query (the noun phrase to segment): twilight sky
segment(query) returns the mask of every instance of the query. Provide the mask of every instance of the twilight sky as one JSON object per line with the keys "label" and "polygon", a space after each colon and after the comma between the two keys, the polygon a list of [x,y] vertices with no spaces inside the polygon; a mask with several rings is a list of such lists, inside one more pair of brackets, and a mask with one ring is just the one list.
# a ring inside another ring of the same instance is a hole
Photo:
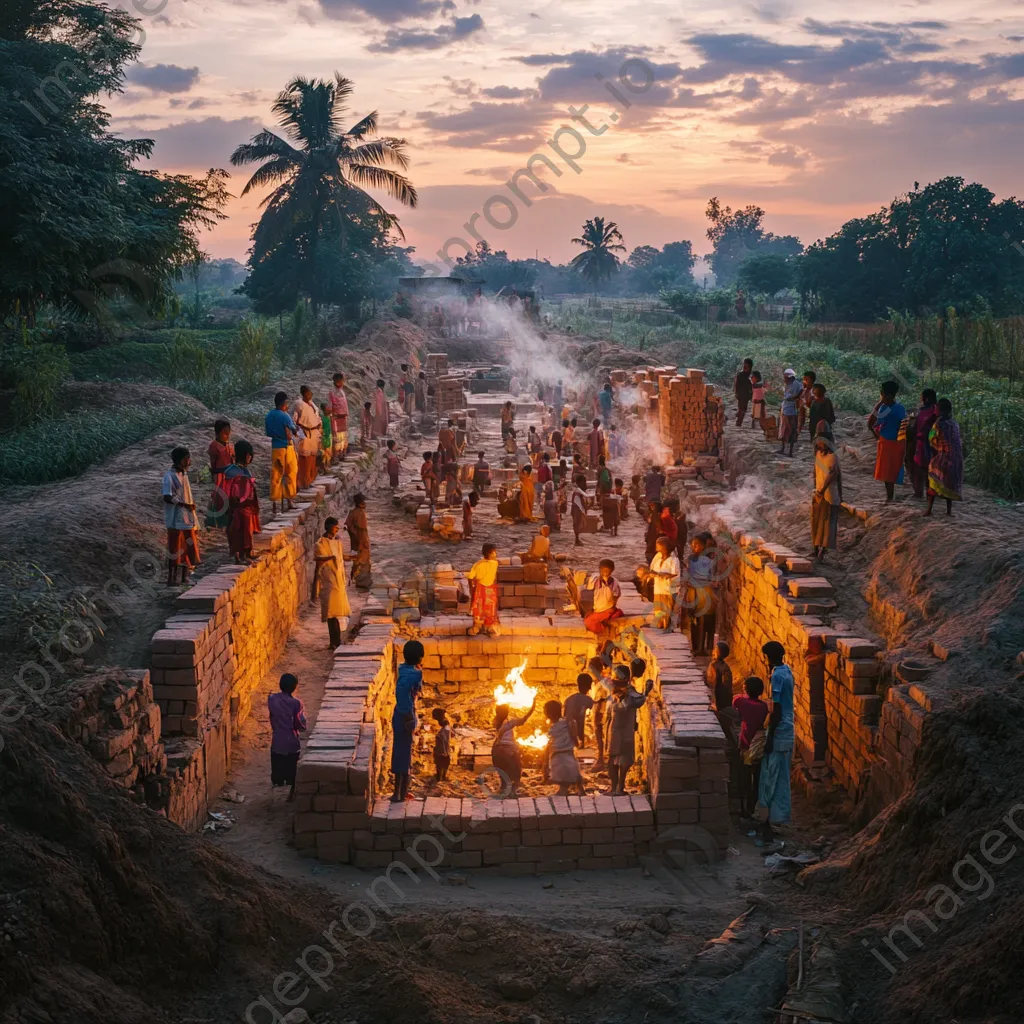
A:
{"label": "twilight sky", "polygon": [[[561,262],[577,251],[569,242],[585,218],[599,213],[618,222],[628,247],[691,238],[698,253],[706,251],[704,207],[711,194],[734,206],[755,202],[767,209],[767,227],[811,242],[911,187],[951,173],[982,182],[1002,197],[1024,193],[1024,0],[755,0],[721,0],[715,5],[681,0],[368,0],[137,0],[146,39],[141,62],[130,69],[124,95],[112,99],[113,128],[123,135],[156,139],[153,165],[167,172],[228,168],[232,148],[264,127],[274,130],[271,100],[292,76],[323,77],[338,71],[356,83],[350,124],[377,108],[383,133],[408,139],[420,206],[397,212],[418,260],[431,262],[449,237],[471,237],[463,225],[486,208],[501,230],[478,216],[470,226],[512,256],[542,255]],[[232,200],[229,219],[204,240],[210,255],[244,260],[260,197]],[[547,193],[519,178],[527,202],[514,198],[504,183],[535,154],[545,154],[559,175],[536,162]],[[562,125],[573,127],[586,147],[572,168],[548,141],[572,158],[582,146]],[[238,172],[230,189],[239,195],[248,175]],[[569,113],[584,106],[591,131]]]}

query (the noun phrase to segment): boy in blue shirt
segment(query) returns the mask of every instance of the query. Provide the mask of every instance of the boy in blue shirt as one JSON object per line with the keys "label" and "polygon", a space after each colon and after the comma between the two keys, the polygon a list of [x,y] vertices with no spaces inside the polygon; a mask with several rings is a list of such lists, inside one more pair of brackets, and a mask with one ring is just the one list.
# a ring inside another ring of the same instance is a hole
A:
{"label": "boy in blue shirt", "polygon": [[292,510],[296,490],[298,463],[292,439],[299,430],[288,412],[288,396],[283,390],[275,395],[275,408],[265,416],[265,433],[272,439],[272,461],[270,481],[270,492],[273,511],[277,513],[277,503],[280,502],[282,511]]}

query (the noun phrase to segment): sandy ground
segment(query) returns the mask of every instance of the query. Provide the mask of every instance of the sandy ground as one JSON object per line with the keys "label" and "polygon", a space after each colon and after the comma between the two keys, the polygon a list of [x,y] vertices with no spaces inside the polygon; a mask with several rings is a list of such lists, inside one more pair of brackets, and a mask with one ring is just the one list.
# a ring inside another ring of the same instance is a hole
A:
{"label": "sandy ground", "polygon": [[[632,934],[638,922],[659,914],[671,923],[671,938],[664,952],[681,963],[753,903],[763,906],[772,927],[794,930],[810,910],[819,924],[832,920],[826,904],[797,890],[789,878],[769,878],[758,850],[738,822],[727,858],[717,865],[685,864],[649,859],[642,868],[515,879],[455,871],[410,882],[399,879],[403,895],[394,903],[396,935],[426,915],[435,921],[453,914],[473,913],[512,920],[519,929],[544,929],[588,940]],[[244,804],[220,800],[215,809],[235,817],[232,829],[207,836],[209,843],[289,880],[314,883],[342,899],[359,899],[376,876],[362,870],[300,857],[288,844],[291,810],[284,792],[270,787],[268,764],[269,729],[265,701],[283,671],[297,672],[311,727],[315,720],[331,658],[317,610],[307,609],[278,665],[269,673],[253,702],[254,712],[236,746],[227,789],[245,796]],[[498,521],[494,499],[485,499],[475,512],[473,541],[456,545],[427,539],[416,528],[413,518],[394,506],[388,489],[369,495],[368,508],[374,562],[396,578],[430,558],[467,569],[486,540],[495,542],[501,555],[524,549],[537,526]],[[568,553],[570,566],[594,569],[599,557],[612,556],[629,572],[643,559],[643,523],[634,512],[613,539],[602,533],[585,537],[583,548],[574,546],[571,530],[552,536],[552,549]],[[788,835],[789,848],[806,848],[816,839],[835,840],[846,827],[797,793],[796,824]],[[761,1020],[762,1007],[750,1007],[734,1017],[733,998],[694,1000],[692,1020]],[[766,983],[776,999],[788,949],[785,942],[767,955],[753,988]],[[492,464],[500,459],[497,423],[484,422],[484,433],[472,439],[471,450],[484,447]],[[430,445],[411,440],[403,462],[402,483],[419,472],[420,453]],[[425,764],[413,790],[432,791]],[[663,976],[664,967],[651,963],[652,976]],[[607,787],[607,777],[590,778],[594,785]]]}

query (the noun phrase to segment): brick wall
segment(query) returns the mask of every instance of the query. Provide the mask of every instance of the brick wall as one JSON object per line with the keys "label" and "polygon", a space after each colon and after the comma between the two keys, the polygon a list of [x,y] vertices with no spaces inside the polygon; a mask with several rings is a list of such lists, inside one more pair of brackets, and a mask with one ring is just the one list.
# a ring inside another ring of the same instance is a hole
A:
{"label": "brick wall", "polygon": [[313,567],[313,549],[328,515],[340,516],[350,505],[350,497],[375,470],[376,460],[364,458],[344,465],[338,477],[320,477],[308,491],[301,492],[296,510],[273,518],[256,538],[259,563],[250,567],[226,565],[204,576],[177,599],[175,612],[151,641],[151,676],[154,696],[162,711],[164,737],[167,742],[171,788],[168,816],[186,828],[195,830],[206,820],[207,806],[223,786],[230,766],[232,735],[250,713],[252,692],[277,661],[304,602],[308,599]]}
{"label": "brick wall", "polygon": [[[637,750],[642,783],[649,793],[619,798],[540,797],[514,800],[434,798],[395,805],[377,795],[388,787],[395,670],[404,642],[387,621],[364,624],[353,642],[338,651],[317,722],[300,758],[294,826],[295,847],[320,859],[381,868],[395,861],[415,867],[415,856],[403,852],[416,835],[439,833],[441,821],[453,832],[469,833],[457,842],[446,838],[437,867],[477,867],[507,874],[632,865],[658,847],[658,830],[691,834],[699,826],[721,852],[728,840],[727,772],[724,735],[709,705],[707,689],[684,636],[644,630],[633,635],[639,652],[656,687],[639,721]],[[485,693],[504,679],[507,671],[529,656],[525,679],[545,696],[564,697],[584,663],[595,651],[594,639],[575,617],[509,617],[502,638],[469,637],[467,618],[441,616],[422,619],[415,633],[425,648],[424,681],[445,693]]]}
{"label": "brick wall", "polygon": [[921,732],[918,718],[904,711],[905,703],[887,695],[891,674],[878,641],[871,637],[856,636],[832,623],[839,609],[831,585],[821,576],[809,576],[810,562],[782,545],[768,543],[723,514],[719,522],[732,538],[735,557],[731,572],[720,588],[719,635],[729,641],[734,679],[755,675],[768,682],[768,669],[760,648],[771,639],[783,643],[795,681],[795,717],[796,751],[807,765],[826,767],[856,799],[874,793],[900,794],[907,781],[910,762]]}

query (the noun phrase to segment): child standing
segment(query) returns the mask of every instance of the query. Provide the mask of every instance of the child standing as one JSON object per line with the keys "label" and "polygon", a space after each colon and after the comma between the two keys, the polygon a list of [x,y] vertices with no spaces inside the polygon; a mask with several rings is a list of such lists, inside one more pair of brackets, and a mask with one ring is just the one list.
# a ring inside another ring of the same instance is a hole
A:
{"label": "child standing", "polygon": [[588,663],[589,673],[594,682],[590,693],[592,700],[592,724],[597,752],[595,771],[599,772],[605,769],[607,743],[605,739],[606,733],[607,705],[612,693],[612,672],[599,657],[592,657]]}
{"label": "child standing", "polygon": [[393,744],[392,748],[391,769],[396,783],[391,802],[396,803],[404,802],[408,796],[412,760],[413,736],[417,725],[416,700],[422,689],[423,679],[420,667],[425,653],[423,644],[416,640],[408,640],[403,647],[403,664],[399,666],[395,687],[395,706],[392,717]]}
{"label": "child standing", "polygon": [[559,701],[552,700],[545,703],[544,708],[545,715],[550,723],[548,731],[549,742],[545,748],[544,759],[544,780],[558,783],[558,796],[569,796],[570,787],[577,787],[580,795],[584,795],[583,780],[576,758],[574,738],[570,725],[562,715],[562,707]]}
{"label": "child standing", "polygon": [[188,583],[189,573],[200,561],[196,507],[193,500],[188,473],[190,462],[190,453],[187,448],[179,447],[171,451],[172,468],[164,474],[162,492],[167,533],[168,569],[167,585],[174,586],[178,581],[178,569],[180,568],[180,583]]}
{"label": "child standing", "polygon": [[288,801],[294,800],[297,765],[300,751],[299,734],[308,728],[302,702],[293,696],[299,682],[295,675],[287,673],[281,676],[279,683],[279,692],[268,696],[268,708],[272,735],[270,752],[271,762],[271,779],[273,787],[290,786]]}
{"label": "child standing", "polygon": [[436,502],[439,491],[439,485],[434,466],[433,452],[425,451],[423,455],[423,462],[420,473],[427,501],[432,508]]}
{"label": "child standing", "polygon": [[368,401],[364,403],[361,418],[361,427],[360,440],[361,446],[365,447],[373,435],[373,416],[371,403]]}
{"label": "child standing", "polygon": [[765,402],[766,386],[759,371],[753,370],[750,375],[752,390],[752,400],[751,427],[758,426],[763,426],[763,420],[765,416]]}
{"label": "child standing", "polygon": [[587,673],[580,673],[577,678],[577,684],[578,692],[567,697],[564,704],[564,716],[572,733],[576,747],[581,748],[585,746],[585,726],[586,712],[594,707],[594,700],[590,697],[589,693],[593,684],[593,678]]}
{"label": "child standing", "polygon": [[230,553],[234,558],[236,565],[253,559],[253,535],[260,532],[259,503],[252,471],[248,468],[253,459],[253,449],[251,443],[240,439],[235,446],[234,463],[224,471],[224,486],[229,518],[226,532]]}
{"label": "child standing", "polygon": [[738,695],[733,700],[732,705],[740,721],[738,744],[740,759],[740,795],[741,817],[752,819],[758,798],[761,764],[766,736],[764,730],[769,711],[767,703],[761,699],[764,689],[764,682],[758,677],[749,677],[744,682],[745,695]]}
{"label": "child standing", "polygon": [[389,485],[393,491],[399,487],[400,460],[396,452],[396,441],[390,438],[387,442],[386,467],[389,479]]}
{"label": "child standing", "polygon": [[491,637],[500,635],[498,608],[499,597],[497,584],[498,558],[496,546],[490,542],[482,546],[482,557],[472,567],[467,575],[472,590],[471,611],[473,623],[468,635],[478,635],[482,630]]}
{"label": "child standing", "polygon": [[210,464],[212,488],[205,524],[207,528],[226,527],[229,515],[224,487],[224,474],[235,458],[234,449],[230,441],[231,429],[229,421],[221,419],[214,424],[215,438],[209,445],[208,452]]}
{"label": "child standing", "polygon": [[462,501],[463,525],[463,540],[467,540],[472,538],[472,531],[473,511],[479,503],[479,494],[474,490]]}
{"label": "child standing", "polygon": [[433,756],[436,772],[436,782],[446,781],[451,759],[451,730],[444,708],[435,708],[432,712],[432,717],[438,725],[438,731],[435,738]]}

